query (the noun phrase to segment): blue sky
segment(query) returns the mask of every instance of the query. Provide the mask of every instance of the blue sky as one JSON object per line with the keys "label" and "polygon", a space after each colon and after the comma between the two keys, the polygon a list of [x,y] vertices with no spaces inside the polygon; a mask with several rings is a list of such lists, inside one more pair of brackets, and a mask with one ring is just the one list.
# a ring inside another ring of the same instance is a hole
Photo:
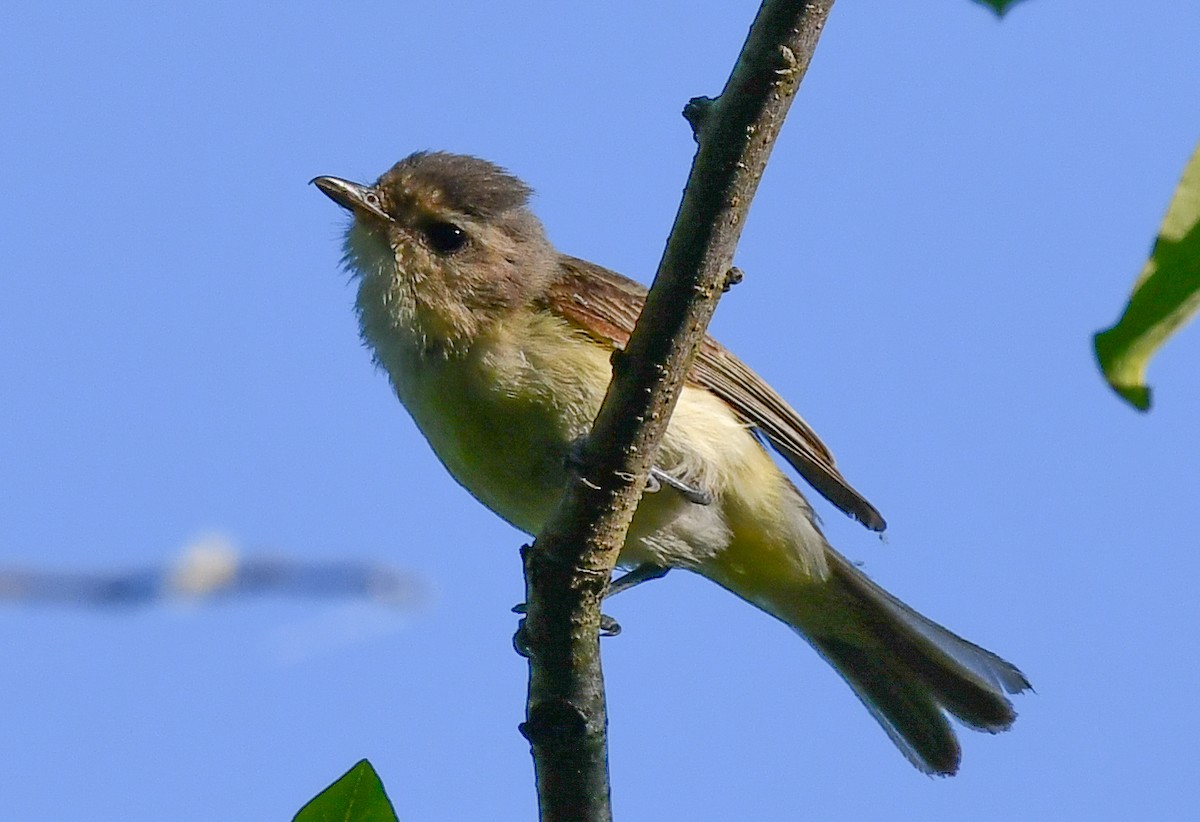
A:
{"label": "blue sky", "polygon": [[[753,3],[295,3],[281,11],[216,0],[202,5],[31,4],[6,10],[0,65],[4,193],[0,206],[0,565],[107,570],[168,562],[197,534],[222,531],[242,547],[316,561],[340,557],[394,564],[420,577],[432,595],[416,608],[278,599],[114,611],[0,605],[1,802],[9,819],[283,819],[361,756],[372,758],[403,819],[533,819],[532,765],[516,726],[523,715],[526,669],[509,644],[522,589],[517,534],[484,510],[446,476],[358,343],[346,277],[337,269],[343,215],[306,181],[321,173],[368,180],[414,149],[438,148],[477,154],[507,165],[537,189],[535,206],[557,246],[646,281],[656,266],[692,156],[692,137],[678,112],[689,96],[719,92],[754,12]],[[1194,3],[1024,2],[1001,23],[969,2],[838,3],[756,199],[737,259],[747,279],[721,303],[712,330],[791,400],[833,448],[845,473],[889,518],[884,542],[821,505],[832,541],[906,602],[1021,665],[1039,692],[1019,699],[1016,729],[997,738],[965,733],[963,770],[952,781],[923,778],[901,758],[840,680],[789,630],[697,578],[674,574],[611,604],[626,633],[605,643],[615,808],[619,819],[1170,819],[1198,801],[1196,535],[1200,333],[1189,329],[1151,365],[1156,409],[1140,417],[1109,394],[1091,362],[1090,334],[1115,320],[1200,128],[1193,100],[1200,83],[1200,11]]]}

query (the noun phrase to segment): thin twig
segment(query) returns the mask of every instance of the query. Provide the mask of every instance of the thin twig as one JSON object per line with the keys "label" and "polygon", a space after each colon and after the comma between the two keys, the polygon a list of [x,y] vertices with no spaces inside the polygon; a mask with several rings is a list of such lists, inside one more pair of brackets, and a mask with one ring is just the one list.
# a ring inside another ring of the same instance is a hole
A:
{"label": "thin twig", "polygon": [[604,694],[598,640],[601,600],[642,492],[657,448],[719,296],[733,278],[730,267],[746,214],[776,137],[810,61],[833,1],[765,0],[720,98],[692,100],[685,112],[699,144],[685,193],[651,292],[626,351],[614,357],[614,378],[579,462],[579,474],[532,547],[524,550],[527,614],[522,631],[522,648],[531,658],[527,718],[521,729],[532,745],[543,822],[611,820]]}

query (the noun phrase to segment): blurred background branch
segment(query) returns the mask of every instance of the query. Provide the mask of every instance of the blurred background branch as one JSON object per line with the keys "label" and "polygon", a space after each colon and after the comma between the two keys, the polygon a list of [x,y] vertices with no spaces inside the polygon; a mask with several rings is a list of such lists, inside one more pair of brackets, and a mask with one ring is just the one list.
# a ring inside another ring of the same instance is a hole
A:
{"label": "blurred background branch", "polygon": [[0,602],[9,602],[94,607],[124,607],[156,604],[166,601],[211,601],[231,598],[269,595],[300,598],[366,600],[390,606],[410,607],[424,599],[424,588],[414,576],[389,565],[354,560],[304,561],[277,555],[247,555],[227,535],[211,534],[190,542],[173,563],[121,571],[74,571],[0,566]]}

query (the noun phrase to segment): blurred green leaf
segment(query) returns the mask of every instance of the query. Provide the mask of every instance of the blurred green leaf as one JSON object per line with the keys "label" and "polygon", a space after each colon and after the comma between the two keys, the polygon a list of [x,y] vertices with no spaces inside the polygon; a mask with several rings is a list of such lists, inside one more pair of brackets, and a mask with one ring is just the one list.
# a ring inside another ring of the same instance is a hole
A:
{"label": "blurred green leaf", "polygon": [[367,760],[363,759],[336,781],[306,804],[295,816],[293,822],[397,822],[397,817],[377,774]]}
{"label": "blurred green leaf", "polygon": [[1013,6],[1022,0],[976,0],[974,1],[993,10],[997,15],[1001,17]]}
{"label": "blurred green leaf", "polygon": [[1186,323],[1200,306],[1200,144],[1184,169],[1182,179],[1172,199],[1150,257],[1134,285],[1133,293],[1122,316],[1114,326],[1096,334],[1094,340],[1096,353],[1106,378],[1115,391],[1139,410],[1150,408],[1150,390],[1145,383],[1145,371],[1150,358],[1171,334]]}

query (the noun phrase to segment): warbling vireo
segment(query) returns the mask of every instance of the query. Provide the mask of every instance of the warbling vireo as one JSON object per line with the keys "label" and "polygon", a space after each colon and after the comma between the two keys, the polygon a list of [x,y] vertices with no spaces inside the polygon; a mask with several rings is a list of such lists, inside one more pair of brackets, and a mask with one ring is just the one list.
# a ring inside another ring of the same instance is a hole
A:
{"label": "warbling vireo", "polygon": [[[645,288],[605,268],[556,252],[527,204],[531,191],[523,182],[489,162],[467,156],[420,152],[403,159],[371,186],[320,176],[313,183],[353,216],[345,241],[345,265],[358,281],[356,307],[363,339],[440,460],[459,483],[509,523],[537,535],[568,482],[573,445],[587,434],[611,378],[610,355],[627,341],[645,297]],[[876,585],[828,544],[805,497],[776,465],[756,436],[766,440],[822,495],[873,530],[884,529],[883,517],[841,476],[829,451],[805,422],[770,386],[717,342],[706,339],[679,400],[619,561],[650,576],[657,569],[683,568],[708,578],[795,629],[837,670],[913,764],[927,773],[953,774],[961,751],[946,712],[973,729],[996,733],[1010,727],[1016,715],[1006,695],[1030,687],[1018,668],[925,618]]]}

